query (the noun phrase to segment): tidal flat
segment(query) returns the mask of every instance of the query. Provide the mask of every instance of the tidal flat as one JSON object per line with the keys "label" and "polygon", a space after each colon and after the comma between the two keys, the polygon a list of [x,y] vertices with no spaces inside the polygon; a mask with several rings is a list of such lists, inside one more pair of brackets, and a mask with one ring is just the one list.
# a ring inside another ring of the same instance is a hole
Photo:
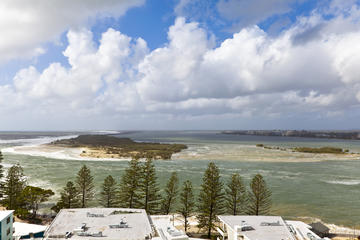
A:
{"label": "tidal flat", "polygon": [[[178,143],[188,145],[187,149],[173,155],[172,160],[160,161],[155,162],[159,182],[160,186],[164,186],[167,179],[174,170],[178,173],[181,181],[188,179],[192,181],[195,187],[199,189],[203,173],[209,161],[213,161],[219,166],[224,183],[234,171],[240,173],[247,185],[254,174],[260,173],[264,176],[273,194],[273,214],[282,215],[286,218],[307,217],[315,217],[327,222],[351,227],[360,225],[358,202],[360,195],[360,178],[358,172],[360,168],[360,162],[358,154],[322,154],[300,153],[263,149],[256,147],[256,144],[262,143],[266,145],[288,148],[295,147],[320,147],[329,146],[347,149],[355,153],[360,152],[360,141],[354,140],[339,140],[275,137],[247,136],[237,136],[223,135],[215,131],[174,131],[168,132],[160,131],[146,132],[141,131],[129,133],[118,133],[119,137],[128,137],[136,141],[147,141],[163,143]],[[99,189],[105,177],[110,174],[118,180],[128,164],[127,160],[85,159],[71,159],[68,149],[60,149],[54,154],[44,154],[38,149],[32,149],[33,153],[17,151],[23,147],[37,148],[39,140],[35,143],[28,140],[24,144],[20,141],[2,141],[0,145],[5,157],[4,162],[6,168],[18,162],[22,165],[30,183],[42,187],[51,188],[58,193],[67,181],[75,179],[75,175],[84,163],[92,170],[97,188]]]}

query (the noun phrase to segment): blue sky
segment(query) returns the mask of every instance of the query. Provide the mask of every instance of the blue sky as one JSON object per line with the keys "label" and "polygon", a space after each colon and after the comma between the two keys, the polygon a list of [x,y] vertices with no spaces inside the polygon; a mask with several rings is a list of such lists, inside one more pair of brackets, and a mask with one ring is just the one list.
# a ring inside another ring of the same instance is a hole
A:
{"label": "blue sky", "polygon": [[[179,3],[179,1],[173,0],[148,0],[142,6],[131,8],[127,11],[125,15],[118,18],[112,16],[102,17],[98,17],[87,24],[94,35],[94,40],[98,42],[101,37],[101,34],[109,28],[113,28],[129,36],[137,38],[138,37],[145,39],[150,49],[152,50],[162,46],[167,43],[167,33],[168,29],[174,22],[177,16],[175,12],[175,8]],[[218,1],[198,0],[194,0],[203,3],[189,7],[190,12],[185,12],[187,19],[197,21],[211,33],[216,37],[217,45],[234,33],[230,28],[237,20],[229,20],[221,16],[216,8]],[[35,59],[16,59],[0,66],[1,74],[11,81],[11,77],[15,75],[18,70],[29,65],[33,65],[40,69],[46,68],[50,62],[60,61],[63,64],[67,64],[67,60],[62,53],[65,49],[67,44],[66,34],[68,29],[65,30],[60,37],[60,42],[43,42],[46,52]],[[307,16],[317,7],[328,4],[329,1],[315,1],[304,0],[300,1],[291,1],[289,10],[285,13],[272,15],[264,20],[257,23],[264,31],[268,31],[271,26],[275,23],[284,19],[289,19],[289,22],[278,31],[280,31],[288,27],[295,22],[298,16]],[[211,17],[201,12],[203,4],[211,8]]]}
{"label": "blue sky", "polygon": [[6,0],[0,7],[0,31],[4,37],[0,42],[0,113],[3,117],[1,130],[130,129],[269,129],[276,128],[307,129],[351,129],[358,128],[356,119],[360,112],[360,80],[358,76],[360,50],[356,44],[360,38],[359,19],[360,14],[359,1],[351,0],[347,1],[329,0],[318,1],[304,0],[192,0],[128,0],[80,1],[73,3],[59,0],[50,6],[39,0],[29,3]]}

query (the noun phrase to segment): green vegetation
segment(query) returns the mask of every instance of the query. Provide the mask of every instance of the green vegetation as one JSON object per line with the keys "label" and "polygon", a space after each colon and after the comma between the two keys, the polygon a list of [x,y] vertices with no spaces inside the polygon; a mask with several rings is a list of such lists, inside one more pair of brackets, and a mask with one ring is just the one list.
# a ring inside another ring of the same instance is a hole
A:
{"label": "green vegetation", "polygon": [[324,147],[316,148],[308,147],[304,147],[286,148],[279,147],[267,146],[263,144],[256,144],[256,147],[261,147],[265,149],[273,150],[277,150],[286,151],[290,150],[294,152],[312,153],[321,154],[344,154],[349,153],[349,150],[335,147]]}
{"label": "green vegetation", "polygon": [[74,208],[79,207],[80,204],[79,193],[76,188],[74,183],[72,181],[68,181],[66,185],[63,189],[61,193],[61,197],[57,204],[51,209],[57,212],[61,211],[59,210],[65,208],[69,209],[70,208]]}
{"label": "green vegetation", "polygon": [[194,197],[193,189],[192,184],[189,180],[187,180],[183,183],[183,187],[182,190],[180,194],[180,205],[179,212],[184,218],[184,228],[185,232],[187,232],[188,224],[188,218],[191,217],[194,211],[195,204]]}
{"label": "green vegetation", "polygon": [[198,212],[199,212],[197,216],[199,229],[205,229],[207,232],[207,237],[210,238],[211,236],[211,231],[215,228],[216,216],[223,213],[223,207],[224,209],[223,200],[224,195],[223,190],[223,183],[221,182],[219,170],[215,163],[210,162],[207,169],[204,174],[200,192],[198,199]]}
{"label": "green vegetation", "polygon": [[176,172],[173,172],[166,186],[165,191],[165,195],[163,196],[162,205],[162,213],[166,215],[167,215],[171,212],[172,208],[175,203],[177,194],[178,194],[178,177]]}
{"label": "green vegetation", "polygon": [[269,146],[262,144],[256,144],[256,147],[261,147],[265,149],[273,150],[277,150],[286,151],[289,149],[278,147]]}
{"label": "green vegetation", "polygon": [[[119,138],[111,136],[105,135],[82,135],[75,138],[70,139],[58,140],[51,143],[51,145],[59,146],[74,147],[86,147],[95,150],[99,151],[103,157],[131,158],[135,157],[140,158],[167,159],[171,159],[172,154],[179,152],[187,148],[187,146],[182,144],[164,144],[158,143],[136,142],[128,138]],[[96,153],[84,151],[81,156],[96,157],[100,157]]]}
{"label": "green vegetation", "polygon": [[39,209],[39,205],[40,203],[48,201],[49,198],[55,194],[52,190],[48,189],[43,189],[38,187],[30,186],[26,186],[22,192],[22,200],[24,204],[24,207],[27,211],[32,212],[31,217],[32,219],[36,219],[37,215],[37,210]]}
{"label": "green vegetation", "polygon": [[79,193],[81,201],[81,208],[83,208],[87,207],[89,201],[91,201],[94,197],[94,190],[93,177],[89,168],[87,168],[85,164],[79,171],[77,175],[76,182],[76,187]]}
{"label": "green vegetation", "polygon": [[[105,178],[98,198],[105,207],[112,207],[141,208],[146,210],[148,214],[155,214],[160,212],[160,204],[162,213],[167,214],[178,211],[184,218],[185,232],[189,229],[188,218],[196,214],[199,223],[198,227],[204,231],[209,239],[217,223],[216,216],[227,212],[235,215],[244,213],[257,215],[269,213],[271,205],[271,193],[262,177],[259,173],[252,179],[248,193],[241,177],[236,173],[232,175],[224,188],[218,167],[211,161],[204,173],[202,185],[196,203],[192,183],[188,180],[184,182],[180,192],[178,190],[178,177],[176,173],[172,173],[165,187],[163,196],[160,195],[153,159],[148,158],[144,164],[135,158],[129,162],[129,166],[121,178],[120,186],[118,186],[115,179],[110,175]],[[31,220],[39,220],[37,214],[39,204],[48,201],[54,194],[53,190],[30,186],[27,186],[22,167],[14,164],[7,172],[1,191],[3,197],[1,204],[8,209],[13,209],[18,217],[27,218]],[[84,164],[76,176],[75,183],[69,180],[61,192],[61,197],[57,203],[52,209],[57,212],[64,208],[88,207],[91,200],[95,198],[95,190],[90,169]],[[174,205],[179,193],[179,205],[176,210]],[[129,213],[125,211],[115,211],[111,214]]]}
{"label": "green vegetation", "polygon": [[312,147],[296,147],[298,148],[293,148],[293,151],[298,152],[308,153],[325,154],[344,154],[350,151],[348,150],[343,150],[342,148],[330,147],[310,148]]}
{"label": "green vegetation", "polygon": [[101,205],[107,208],[111,208],[116,206],[117,200],[117,184],[114,178],[110,175],[104,179],[104,182],[102,186],[101,196],[101,200],[100,201]]}
{"label": "green vegetation", "polygon": [[37,216],[37,212],[40,203],[48,201],[49,198],[54,195],[53,191],[49,189],[48,190],[37,187],[31,186],[27,186],[27,182],[23,173],[23,168],[18,164],[9,168],[4,181],[2,184],[1,193],[3,197],[0,203],[5,207],[10,210],[14,210],[17,215],[23,218],[29,218],[29,217],[33,220],[35,220]]}
{"label": "green vegetation", "polygon": [[23,168],[19,165],[18,164],[9,168],[7,174],[3,183],[3,186],[1,190],[3,198],[1,202],[1,204],[7,208],[8,209],[15,210],[17,214],[18,213],[19,213],[22,207],[22,193],[26,186],[26,181],[25,177],[23,173]]}
{"label": "green vegetation", "polygon": [[148,214],[153,214],[159,212],[159,204],[161,199],[161,195],[159,193],[159,187],[158,187],[156,174],[155,167],[153,163],[151,158],[148,158],[145,163],[142,167],[142,175],[141,180],[139,186],[140,191],[140,195],[142,198],[140,208],[145,209]]}
{"label": "green vegetation", "polygon": [[249,201],[248,209],[247,213],[250,215],[265,215],[269,213],[271,206],[271,191],[268,189],[264,179],[263,179],[262,175],[258,174],[256,175],[255,175],[250,184]]}
{"label": "green vegetation", "polygon": [[121,178],[119,200],[120,198],[120,206],[126,208],[133,208],[137,207],[140,203],[140,194],[138,193],[140,181],[141,176],[142,178],[141,170],[141,166],[139,160],[139,159],[134,158],[129,162],[129,166],[125,171]]}
{"label": "green vegetation", "polygon": [[227,184],[225,191],[226,192],[225,199],[225,204],[227,212],[228,213],[234,215],[244,214],[247,204],[247,196],[245,184],[243,183],[242,179],[238,173],[234,173],[231,177],[231,178]]}

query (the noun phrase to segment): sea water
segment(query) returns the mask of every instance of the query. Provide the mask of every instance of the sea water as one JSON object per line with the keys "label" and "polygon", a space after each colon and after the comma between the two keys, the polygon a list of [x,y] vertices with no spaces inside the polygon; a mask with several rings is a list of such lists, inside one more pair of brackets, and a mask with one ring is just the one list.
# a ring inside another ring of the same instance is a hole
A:
{"label": "sea water", "polygon": [[[214,161],[220,169],[222,179],[225,183],[234,172],[241,174],[248,187],[251,178],[258,173],[262,174],[273,194],[272,199],[273,203],[272,214],[282,215],[287,218],[302,217],[314,217],[319,218],[326,222],[349,226],[360,226],[360,161],[356,155],[348,158],[340,155],[323,155],[296,153],[289,151],[269,150],[257,147],[255,145],[261,143],[269,146],[287,148],[302,146],[315,147],[328,146],[344,148],[356,153],[360,153],[360,141],[300,138],[227,135],[214,131],[139,131],[118,133],[114,136],[129,137],[137,141],[143,141],[169,143],[183,143],[189,146],[187,150],[174,155],[172,160],[159,160],[155,162],[159,183],[162,188],[172,172],[177,171],[181,182],[188,179],[192,181],[195,189],[199,190],[203,173],[210,161]],[[84,163],[92,170],[97,190],[99,190],[104,179],[107,175],[111,175],[118,181],[129,162],[123,160],[109,161],[98,159],[92,159],[84,160],[71,158],[71,150],[66,150],[57,156],[51,155],[47,156],[45,152],[20,154],[15,150],[18,146],[42,144],[60,138],[69,138],[83,133],[71,132],[49,132],[33,133],[14,132],[10,133],[0,133],[0,147],[3,151],[4,157],[3,163],[6,169],[17,162],[24,168],[29,184],[52,189],[58,194],[51,200],[55,202],[62,187],[70,180],[75,180],[76,174]],[[99,203],[93,201],[94,206]]]}

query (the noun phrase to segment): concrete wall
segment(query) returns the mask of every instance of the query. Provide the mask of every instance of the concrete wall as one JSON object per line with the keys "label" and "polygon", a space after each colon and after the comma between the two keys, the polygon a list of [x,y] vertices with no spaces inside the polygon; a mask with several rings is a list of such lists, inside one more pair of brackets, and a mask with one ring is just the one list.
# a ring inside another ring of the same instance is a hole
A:
{"label": "concrete wall", "polygon": [[234,231],[232,229],[227,226],[226,227],[226,231],[228,236],[228,240],[237,240],[235,236],[234,238]]}
{"label": "concrete wall", "polygon": [[[12,240],[13,238],[13,215],[11,212],[10,214],[1,220],[1,229],[0,236],[1,234],[0,240]],[[9,223],[7,223],[7,220],[9,217],[10,219]],[[7,233],[9,228],[10,231],[9,236]]]}

